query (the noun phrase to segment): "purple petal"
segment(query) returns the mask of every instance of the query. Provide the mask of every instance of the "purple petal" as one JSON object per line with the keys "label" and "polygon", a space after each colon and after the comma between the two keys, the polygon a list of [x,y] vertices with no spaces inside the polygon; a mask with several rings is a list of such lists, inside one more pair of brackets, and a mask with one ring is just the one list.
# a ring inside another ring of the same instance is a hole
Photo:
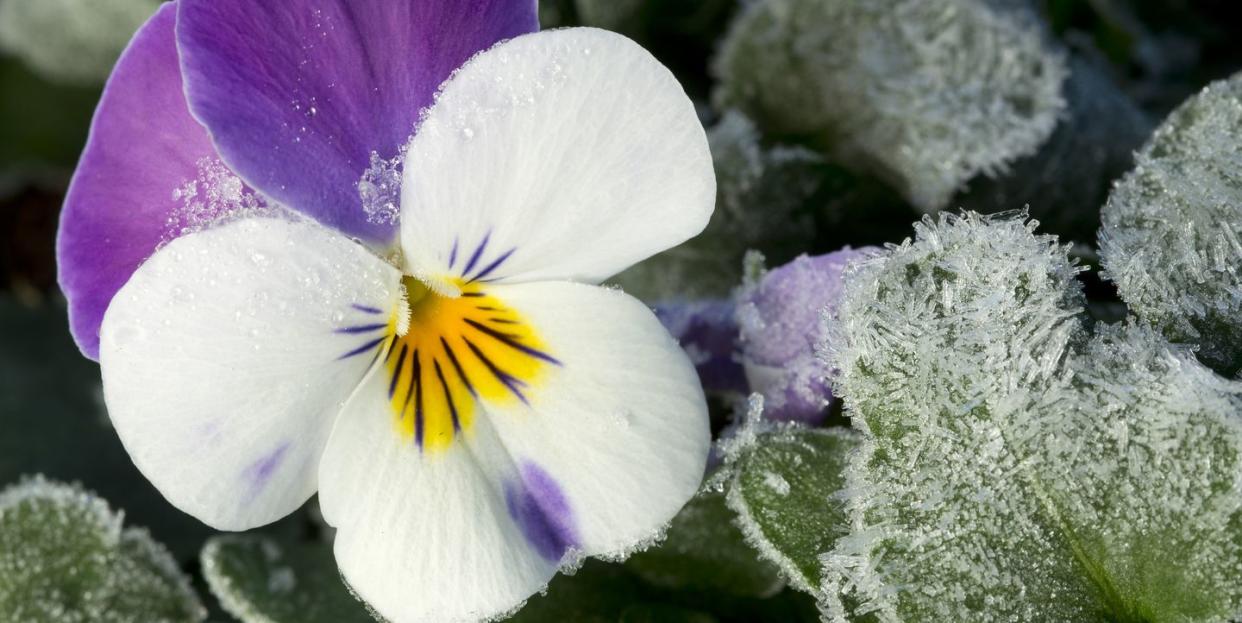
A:
{"label": "purple petal", "polygon": [[187,214],[183,200],[173,198],[175,190],[199,178],[202,167],[213,162],[227,176],[203,127],[190,115],[183,92],[174,33],[176,3],[165,4],[135,35],[110,77],[93,120],[91,134],[70,187],[62,213],[57,244],[59,280],[70,305],[71,330],[82,352],[93,359],[98,357],[99,327],[108,304],[142,261],[149,257],[160,243],[177,235],[196,215]]}
{"label": "purple petal", "polygon": [[195,116],[207,126],[224,160],[250,184],[277,201],[348,234],[380,242],[390,241],[395,232],[391,214],[367,214],[359,197],[358,182],[370,166],[373,152],[381,159],[393,159],[412,134],[422,108],[431,104],[438,86],[467,59],[499,41],[538,29],[536,0],[280,0],[181,0],[177,32],[189,99]]}
{"label": "purple petal", "polygon": [[572,511],[559,485],[546,471],[536,464],[528,462],[521,467],[520,480],[506,483],[504,489],[508,511],[531,546],[547,560],[559,561],[569,549],[578,545],[579,541],[574,527]]}
{"label": "purple petal", "polygon": [[759,283],[742,288],[738,293],[736,314],[739,326],[742,359],[752,389],[765,396],[765,413],[769,419],[815,424],[823,420],[831,395],[826,379],[827,372],[815,354],[816,346],[823,338],[823,314],[837,305],[843,292],[842,273],[849,261],[867,254],[871,248],[847,249],[815,257],[802,256],[765,274]]}

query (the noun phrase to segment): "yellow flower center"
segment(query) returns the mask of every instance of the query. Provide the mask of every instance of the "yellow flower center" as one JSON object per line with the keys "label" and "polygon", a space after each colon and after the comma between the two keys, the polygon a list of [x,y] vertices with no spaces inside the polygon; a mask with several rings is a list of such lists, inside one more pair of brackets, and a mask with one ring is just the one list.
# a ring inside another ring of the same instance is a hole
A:
{"label": "yellow flower center", "polygon": [[446,448],[460,432],[470,432],[480,399],[499,404],[515,400],[527,402],[529,392],[546,366],[561,363],[549,354],[533,329],[517,313],[484,290],[484,284],[456,281],[461,296],[451,297],[439,294],[411,276],[403,279],[407,303],[389,322],[389,347],[385,362],[389,380],[388,391],[397,429],[404,438],[412,438],[421,448]]}

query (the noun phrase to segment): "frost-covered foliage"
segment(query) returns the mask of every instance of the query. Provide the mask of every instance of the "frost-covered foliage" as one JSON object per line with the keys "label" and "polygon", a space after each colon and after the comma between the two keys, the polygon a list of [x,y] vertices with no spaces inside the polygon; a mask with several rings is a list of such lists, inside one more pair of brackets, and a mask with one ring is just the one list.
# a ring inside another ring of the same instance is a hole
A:
{"label": "frost-covered foliage", "polygon": [[621,274],[617,280],[628,292],[649,300],[727,295],[741,278],[742,258],[747,250],[758,248],[803,248],[814,233],[812,217],[807,205],[824,183],[825,164],[822,157],[804,148],[785,146],[764,146],[757,128],[747,117],[732,110],[707,132],[717,178],[716,208],[705,231],[689,241],[654,257]]}
{"label": "frost-covered foliage", "polygon": [[1242,143],[1242,75],[1210,85],[1171,114],[1138,154],[1136,166],[1114,189],[1102,214],[1101,253],[1107,276],[1115,282],[1122,297],[1138,317],[1156,327],[1172,340],[1198,345],[1200,359],[1223,372],[1233,373],[1242,366]]}
{"label": "frost-covered foliage", "polygon": [[47,78],[70,84],[96,84],[104,82],[117,59],[136,30],[159,6],[159,0],[3,0],[0,4],[0,48],[21,58]]}
{"label": "frost-covered foliage", "polygon": [[765,558],[779,567],[786,578],[797,589],[817,595],[823,582],[819,555],[832,547],[833,543],[848,531],[842,501],[835,495],[843,486],[843,472],[848,455],[858,444],[858,433],[844,428],[810,429],[785,425],[754,436],[750,442],[734,445],[727,458],[730,475],[726,499],[747,539]]}
{"label": "frost-covered foliage", "polygon": [[205,620],[206,612],[169,553],[141,528],[123,528],[121,514],[112,512],[102,500],[74,486],[59,484],[37,477],[0,492],[0,621],[76,623],[193,622]]}
{"label": "frost-covered foliage", "polygon": [[849,261],[863,257],[874,248],[854,250],[847,248],[836,252],[814,257],[801,255],[789,263],[746,280],[735,295],[741,359],[751,390],[763,394],[768,418],[783,421],[798,421],[810,424],[822,423],[831,398],[826,369],[815,353],[816,344],[823,340],[822,315],[826,309],[834,308],[842,292],[842,272]]}
{"label": "frost-covered foliage", "polygon": [[1100,207],[1106,199],[1113,180],[1120,178],[1133,165],[1133,154],[1148,136],[1154,124],[1094,58],[1080,56],[1071,59],[1069,77],[1064,86],[1067,109],[1052,135],[1034,155],[1016,161],[1007,172],[994,178],[976,177],[965,192],[955,200],[954,206],[986,213],[1010,206],[1027,206],[1032,216],[1040,221],[1042,230],[1077,242],[1092,243],[1100,222]]}
{"label": "frost-covered foliage", "polygon": [[848,277],[839,336],[827,343],[830,358],[840,369],[838,384],[864,441],[847,469],[845,493],[851,533],[825,555],[824,610],[832,621],[863,612],[886,621],[1226,621],[1242,613],[1242,513],[1242,385],[1219,377],[1142,325],[1106,327],[1088,342],[1078,316],[1082,299],[1065,249],[1011,214],[990,219],[970,214],[920,223],[916,238],[865,264]]}
{"label": "frost-covered foliage", "polygon": [[754,117],[764,129],[779,135],[813,135],[840,159],[888,179],[914,206],[929,212],[943,208],[955,191],[977,174],[994,174],[1015,158],[1033,152],[1050,134],[1064,105],[1060,89],[1066,74],[1064,58],[1046,47],[1039,32],[1024,26],[1025,20],[980,0],[762,0],[749,6],[725,37],[714,68],[721,81],[714,98],[720,106],[736,106]]}
{"label": "frost-covered foliage", "polygon": [[731,521],[731,512],[726,506],[723,494],[710,490],[701,492],[682,509],[669,526],[664,542],[658,546],[636,553],[626,563],[628,568],[650,584],[670,590],[690,590],[716,592],[755,597],[770,597],[782,589],[785,583],[777,570],[768,563],[758,559],[754,550],[746,544],[740,531]]}
{"label": "frost-covered foliage", "polygon": [[202,565],[208,585],[225,609],[244,623],[370,623],[375,620],[362,603],[354,599],[338,574],[330,545],[321,543],[292,545],[282,544],[263,536],[230,535],[212,538],[201,554]]}

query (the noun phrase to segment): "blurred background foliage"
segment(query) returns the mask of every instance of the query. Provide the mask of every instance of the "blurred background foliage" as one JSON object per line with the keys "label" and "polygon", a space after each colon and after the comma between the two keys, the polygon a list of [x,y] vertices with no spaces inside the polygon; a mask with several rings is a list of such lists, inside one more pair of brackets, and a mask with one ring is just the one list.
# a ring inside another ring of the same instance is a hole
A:
{"label": "blurred background foliage", "polygon": [[[136,22],[127,17],[87,17],[78,21],[45,23],[39,37],[6,35],[0,23],[0,489],[36,472],[63,482],[78,482],[124,512],[126,524],[145,527],[192,580],[214,620],[229,619],[218,600],[209,596],[209,581],[230,612],[279,621],[297,599],[311,599],[327,612],[364,614],[346,595],[329,562],[328,530],[309,508],[243,539],[216,540],[199,556],[213,531],[169,505],[135,469],[108,423],[102,400],[98,366],[80,356],[68,334],[64,298],[57,292],[54,244],[59,210],[107,73],[60,70],[56,58],[114,56]],[[718,211],[730,217],[714,223],[707,236],[618,278],[625,287],[655,304],[669,298],[725,297],[740,282],[746,250],[762,251],[768,266],[781,265],[801,253],[822,254],[839,248],[901,241],[920,214],[889,181],[860,172],[804,136],[773,136],[747,119],[713,107],[713,56],[742,7],[738,0],[543,0],[540,13],[545,27],[590,25],[622,32],[644,45],[673,70],[696,103],[711,138],[721,184]],[[1068,105],[1053,133],[1036,154],[1019,159],[998,176],[971,178],[948,204],[991,213],[1029,205],[1046,230],[1078,244],[1074,252],[1090,265],[1101,208],[1113,181],[1131,166],[1131,154],[1172,108],[1208,83],[1242,69],[1242,24],[1229,0],[1041,0],[1028,6],[1040,17],[1029,24],[1067,51],[1071,73],[1063,92]],[[717,493],[696,499],[671,528],[669,543],[623,564],[588,562],[576,575],[560,577],[513,619],[519,621],[818,621],[812,599],[791,589],[746,546]],[[1099,317],[1120,317],[1113,287],[1087,274],[1087,294]],[[99,9],[101,3],[37,0],[70,16]],[[727,425],[732,411],[730,398],[716,398],[716,429]],[[0,0],[0,20],[13,19],[19,0]],[[272,583],[286,569],[303,575],[295,585]],[[64,46],[51,53],[30,46]]]}

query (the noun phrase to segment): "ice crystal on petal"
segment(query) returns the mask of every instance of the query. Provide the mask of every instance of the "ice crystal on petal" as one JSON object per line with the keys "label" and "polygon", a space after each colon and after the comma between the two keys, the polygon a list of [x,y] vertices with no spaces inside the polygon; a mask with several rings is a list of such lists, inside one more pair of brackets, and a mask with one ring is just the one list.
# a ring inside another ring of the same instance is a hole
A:
{"label": "ice crystal on petal", "polygon": [[1171,340],[1199,345],[1199,356],[1208,364],[1230,374],[1242,367],[1242,176],[1242,133],[1242,75],[1210,85],[1171,114],[1137,156],[1136,167],[1116,185],[1102,213],[1101,254],[1107,277],[1115,282],[1122,297],[1140,318],[1161,330]]}
{"label": "ice crystal on petal", "polygon": [[70,84],[90,85],[103,83],[133,34],[159,6],[159,0],[4,0],[0,5],[0,48],[21,58],[48,79]]}
{"label": "ice crystal on petal", "polygon": [[826,165],[822,157],[804,148],[778,145],[767,147],[760,144],[760,133],[752,121],[738,111],[729,111],[707,132],[718,183],[716,208],[704,232],[687,242],[654,257],[621,274],[617,280],[628,292],[649,300],[677,297],[724,296],[739,283],[743,255],[749,248],[804,249],[814,231],[812,215],[806,206],[823,186]]}
{"label": "ice crystal on petal", "polygon": [[1242,570],[1242,421],[1242,386],[1217,376],[1143,326],[1107,327],[1087,343],[1078,314],[1082,302],[1065,249],[1014,217],[985,218],[967,214],[919,224],[917,237],[852,270],[840,314],[840,333],[825,350],[840,371],[837,385],[864,440],[847,467],[844,492],[851,531],[824,555],[824,612],[831,621],[868,613],[883,621],[1224,621],[1240,613],[1242,589],[1235,579]]}
{"label": "ice crystal on petal", "polygon": [[[358,184],[358,193],[368,221],[379,224],[394,224],[398,220],[400,212],[402,169],[405,154],[401,154],[389,159],[385,159],[375,152],[371,152],[368,169],[363,174]],[[472,134],[469,128],[463,128],[463,135]]]}
{"label": "ice crystal on petal", "polygon": [[0,493],[0,621],[56,621],[62,623],[120,623],[134,621],[198,622],[207,614],[168,552],[141,529],[122,530],[122,516],[109,509],[106,503],[77,487],[54,483],[37,476]]}
{"label": "ice crystal on petal", "polygon": [[1060,90],[1066,72],[1064,58],[1046,47],[1040,35],[1015,14],[976,0],[763,0],[750,5],[727,33],[714,67],[722,83],[714,97],[719,105],[740,107],[775,134],[814,135],[844,162],[855,163],[890,181],[913,205],[928,212],[943,208],[955,191],[977,174],[994,174],[1015,158],[1033,152],[1050,134],[1064,105]]}
{"label": "ice crystal on petal", "polygon": [[165,241],[215,225],[227,219],[270,213],[276,209],[269,205],[263,198],[247,187],[243,181],[216,158],[202,158],[196,163],[197,178],[185,181],[172,191],[171,198],[178,206],[167,216]]}

